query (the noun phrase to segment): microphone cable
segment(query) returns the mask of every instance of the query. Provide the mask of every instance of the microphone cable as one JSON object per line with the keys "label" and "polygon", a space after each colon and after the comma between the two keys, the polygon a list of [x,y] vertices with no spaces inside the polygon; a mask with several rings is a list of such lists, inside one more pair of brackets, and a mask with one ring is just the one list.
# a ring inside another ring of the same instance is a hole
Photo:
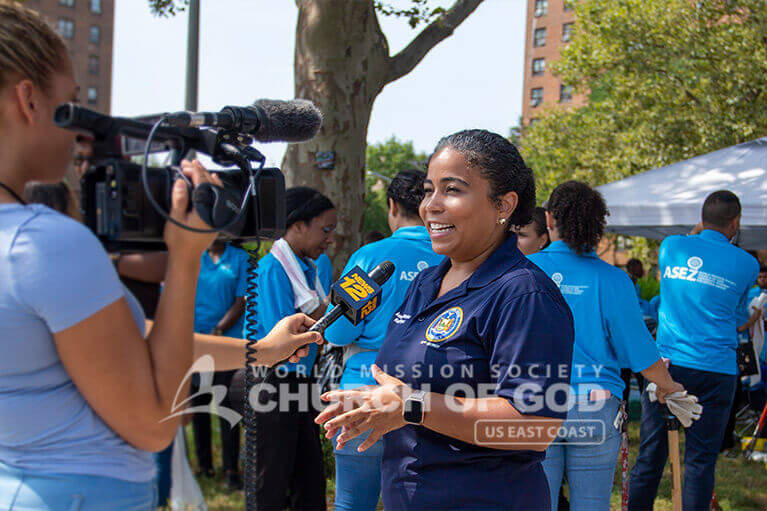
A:
{"label": "microphone cable", "polygon": [[[258,269],[259,253],[261,245],[258,235],[255,249],[246,249],[249,256],[247,295],[245,314],[246,359],[245,366],[244,418],[245,434],[245,457],[243,461],[244,473],[245,509],[249,511],[256,511],[257,437],[256,411],[251,406],[250,397],[252,390],[256,384],[255,366],[257,350],[256,346],[257,322],[257,309],[256,300],[258,293],[257,273]],[[273,369],[268,367],[262,383],[271,376]]]}
{"label": "microphone cable", "polygon": [[[151,144],[158,128],[168,119],[169,115],[165,114],[156,121],[149,132],[145,146],[141,168],[141,176],[144,192],[150,203],[159,215],[166,220],[179,227],[193,232],[202,233],[211,233],[223,231],[234,225],[242,218],[245,213],[248,197],[253,191],[253,184],[256,179],[251,179],[249,185],[244,194],[239,213],[232,220],[222,227],[207,229],[200,229],[189,226],[174,219],[159,205],[153,196],[149,186],[148,177],[148,164]],[[189,186],[193,186],[183,173],[178,169],[178,173]],[[192,193],[189,193],[189,203],[194,209]],[[258,172],[263,168],[264,162],[262,162]],[[251,170],[251,178],[253,174]]]}

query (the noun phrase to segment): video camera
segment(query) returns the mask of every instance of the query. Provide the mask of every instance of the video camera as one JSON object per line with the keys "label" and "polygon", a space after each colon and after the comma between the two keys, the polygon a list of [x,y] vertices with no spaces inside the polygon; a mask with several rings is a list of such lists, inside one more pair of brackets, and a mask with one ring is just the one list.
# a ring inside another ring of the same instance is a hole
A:
{"label": "video camera", "polygon": [[[93,138],[93,157],[81,180],[81,211],[84,222],[97,236],[109,252],[165,250],[163,234],[171,204],[171,193],[175,179],[184,179],[188,182],[192,205],[204,221],[229,241],[240,242],[259,239],[278,239],[285,231],[285,180],[279,168],[264,168],[265,157],[251,145],[256,140],[263,142],[283,141],[294,142],[311,139],[317,132],[322,122],[321,114],[310,102],[301,100],[285,101],[260,100],[250,107],[227,107],[217,113],[198,113],[180,112],[136,119],[107,116],[70,103],[59,106],[53,115],[56,126],[84,133]],[[207,183],[194,187],[180,171],[179,163],[191,150],[209,155],[218,166],[238,168],[211,171],[220,177],[223,187]],[[149,154],[170,151],[170,166],[150,167]],[[144,154],[142,164],[131,162],[130,157]]]}

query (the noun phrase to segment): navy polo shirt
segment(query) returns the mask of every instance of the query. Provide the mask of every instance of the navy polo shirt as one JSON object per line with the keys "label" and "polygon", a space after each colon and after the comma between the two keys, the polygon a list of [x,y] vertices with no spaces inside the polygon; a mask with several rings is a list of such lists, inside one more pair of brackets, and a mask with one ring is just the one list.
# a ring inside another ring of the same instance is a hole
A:
{"label": "navy polo shirt", "polygon": [[670,236],[662,242],[659,252],[659,267],[661,271],[659,321],[657,341],[661,355],[670,359],[674,365],[722,374],[737,375],[736,351],[737,343],[738,311],[745,307],[748,291],[755,282],[759,272],[759,265],[756,259],[743,250],[731,244],[723,234],[712,230],[703,230],[699,235],[687,236]]}
{"label": "navy polo shirt", "polygon": [[[449,259],[420,273],[408,290],[402,305],[393,316],[376,362],[382,369],[415,389],[476,397],[502,396],[523,414],[565,419],[567,406],[556,406],[554,400],[543,398],[545,391],[557,383],[561,391],[555,397],[559,405],[567,401],[574,333],[572,315],[557,287],[542,271],[524,257],[518,249],[515,234],[511,236],[462,284],[437,299],[442,280],[450,265]],[[548,498],[548,487],[540,464],[544,452],[499,450],[466,443],[440,434],[421,426],[407,425],[385,435],[382,474],[384,508],[390,509],[523,509],[540,508]]]}

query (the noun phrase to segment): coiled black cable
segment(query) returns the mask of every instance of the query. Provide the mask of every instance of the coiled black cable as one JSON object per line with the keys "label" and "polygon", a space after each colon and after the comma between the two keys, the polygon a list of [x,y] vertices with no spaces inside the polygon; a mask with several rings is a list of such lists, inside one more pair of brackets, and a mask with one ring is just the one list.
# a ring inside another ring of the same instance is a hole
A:
{"label": "coiled black cable", "polygon": [[257,309],[256,300],[258,295],[257,282],[257,276],[260,242],[259,240],[255,249],[246,249],[249,256],[247,296],[245,312],[246,357],[245,374],[244,411],[245,439],[244,480],[246,511],[256,510],[257,442],[256,411],[251,407],[250,396],[256,382],[255,365],[256,359]]}

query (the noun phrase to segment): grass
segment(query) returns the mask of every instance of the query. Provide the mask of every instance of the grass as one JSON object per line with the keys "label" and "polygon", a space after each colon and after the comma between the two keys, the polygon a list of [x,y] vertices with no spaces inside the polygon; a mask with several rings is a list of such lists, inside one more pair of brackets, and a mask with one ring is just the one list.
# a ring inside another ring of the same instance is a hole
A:
{"label": "grass", "polygon": [[[733,459],[721,456],[717,464],[716,475],[716,492],[719,504],[726,511],[758,511],[767,509],[767,467],[762,464],[745,460],[741,457]],[[201,478],[200,483],[209,511],[243,511],[245,503],[243,492],[232,492],[224,486],[223,475],[213,479]],[[670,468],[667,464],[655,504],[655,511],[672,511]],[[639,442],[639,422],[632,422],[629,427],[629,467],[633,466],[636,458]],[[620,510],[621,498],[621,478],[620,463],[617,464],[610,509]],[[333,509],[334,491],[332,459],[328,461],[327,500],[329,509]],[[197,466],[194,452],[191,427],[187,427],[188,452],[193,469]],[[220,459],[220,441],[218,435],[214,432],[214,460]],[[684,446],[684,434],[680,434],[680,449],[683,460]],[[217,420],[213,419],[213,430],[217,431]],[[329,453],[326,449],[326,460]]]}

